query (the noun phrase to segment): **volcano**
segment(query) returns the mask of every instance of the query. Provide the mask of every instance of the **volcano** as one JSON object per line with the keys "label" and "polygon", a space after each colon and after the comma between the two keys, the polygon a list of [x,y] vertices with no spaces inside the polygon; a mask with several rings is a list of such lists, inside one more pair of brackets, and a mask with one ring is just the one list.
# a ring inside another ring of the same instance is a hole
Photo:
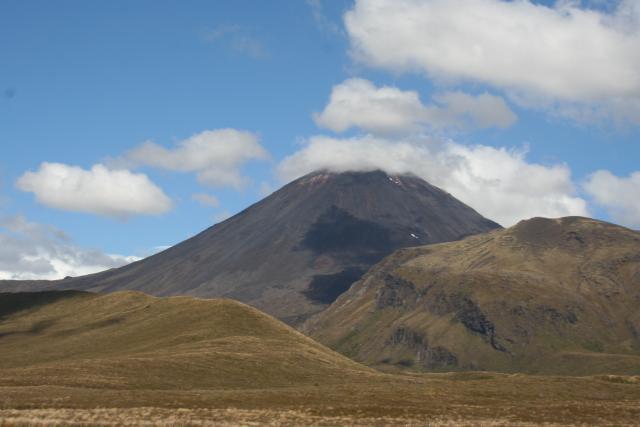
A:
{"label": "volcano", "polygon": [[21,291],[55,289],[71,289],[100,292],[135,290],[158,296],[185,295],[209,298],[225,297],[247,303],[292,324],[299,324],[311,315],[323,310],[365,273],[369,267],[399,248],[451,241],[499,228],[498,224],[487,219],[449,194],[417,177],[409,175],[390,175],[381,171],[334,173],[320,171],[299,178],[238,214],[167,250],[120,268],[85,276],[49,282],[4,282],[1,286],[4,291]]}

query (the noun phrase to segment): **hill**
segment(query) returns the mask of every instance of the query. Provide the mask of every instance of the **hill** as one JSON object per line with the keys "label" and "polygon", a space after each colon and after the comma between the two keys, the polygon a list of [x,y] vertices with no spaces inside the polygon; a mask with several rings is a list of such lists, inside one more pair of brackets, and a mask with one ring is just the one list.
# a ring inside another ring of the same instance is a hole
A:
{"label": "hill", "polygon": [[231,300],[202,300],[186,297],[157,298],[134,292],[122,292],[105,295],[69,291],[29,294],[0,294],[0,377],[4,386],[50,385],[69,387],[132,389],[140,388],[157,389],[196,388],[253,388],[311,384],[341,381],[346,376],[369,372],[365,368],[329,350],[275,319],[246,305]]}
{"label": "hill", "polygon": [[143,260],[120,268],[92,275],[51,282],[2,282],[0,288],[5,291],[21,291],[71,289],[104,292],[135,290],[158,296],[183,295],[213,298],[224,297],[245,302],[294,325],[328,306],[372,265],[398,248],[454,240],[500,227],[445,192],[414,176],[391,176],[381,171],[339,173],[317,172],[296,180],[240,213],[167,250]]}
{"label": "hill", "polygon": [[419,370],[483,370],[555,374],[594,374],[599,373],[640,374],[640,233],[614,225],[585,218],[569,217],[560,219],[536,218],[521,222],[513,227],[467,238],[461,241],[399,250],[374,267],[324,312],[308,321],[303,329],[321,342],[360,362],[379,367],[398,367]]}
{"label": "hill", "polygon": [[224,300],[201,300],[189,297],[156,298],[135,292],[122,292],[102,295],[71,291],[0,295],[0,426],[62,425],[344,425],[377,426],[437,425],[444,426],[471,425],[485,426],[572,425],[634,425],[640,415],[640,377],[603,376],[586,378],[570,377],[541,377],[489,373],[415,374],[392,375],[376,372],[333,352],[273,318],[243,304]]}

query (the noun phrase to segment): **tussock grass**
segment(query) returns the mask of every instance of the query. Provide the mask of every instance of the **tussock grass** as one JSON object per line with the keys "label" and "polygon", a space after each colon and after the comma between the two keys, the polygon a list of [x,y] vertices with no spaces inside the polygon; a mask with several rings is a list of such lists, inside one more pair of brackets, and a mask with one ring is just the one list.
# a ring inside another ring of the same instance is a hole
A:
{"label": "tussock grass", "polygon": [[[303,425],[308,426],[377,426],[470,427],[533,427],[541,424],[533,422],[514,421],[507,419],[467,419],[443,416],[429,417],[395,417],[385,416],[371,417],[364,415],[328,416],[316,415],[304,410],[285,410],[279,411],[267,410],[221,409],[220,410],[180,408],[174,409],[148,408],[116,409],[110,408],[88,410],[66,409],[13,410],[0,411],[0,427],[45,427],[66,425],[81,426],[156,426],[163,427],[186,426],[256,426],[260,425],[277,426]],[[583,426],[583,423],[573,424],[545,422],[544,427]],[[619,426],[635,424],[614,423]]]}
{"label": "tussock grass", "polygon": [[[235,302],[186,298],[154,298],[138,293],[129,292],[104,295],[74,293],[32,306],[23,302],[19,310],[7,310],[0,318],[0,426],[105,425],[196,425],[247,426],[263,425],[450,426],[561,426],[637,425],[640,418],[640,384],[637,377],[611,376],[585,377],[530,376],[480,372],[441,374],[386,374],[364,367],[324,347],[278,321],[254,309]],[[5,307],[12,307],[4,296]]]}

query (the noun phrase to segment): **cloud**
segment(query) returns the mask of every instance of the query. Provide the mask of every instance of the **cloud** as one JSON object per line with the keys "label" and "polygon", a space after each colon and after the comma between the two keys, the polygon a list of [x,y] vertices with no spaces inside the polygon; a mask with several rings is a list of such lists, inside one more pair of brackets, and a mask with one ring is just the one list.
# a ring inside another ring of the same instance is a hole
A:
{"label": "cloud", "polygon": [[486,93],[475,96],[460,92],[446,92],[434,96],[435,105],[425,106],[416,91],[404,91],[394,87],[387,86],[377,87],[368,80],[353,78],[334,86],[328,103],[323,111],[312,116],[318,126],[337,132],[343,132],[351,128],[356,127],[375,134],[406,134],[416,132],[426,128],[430,130],[448,128],[484,128],[493,127],[506,128],[516,122],[517,118],[502,98]]}
{"label": "cloud", "polygon": [[496,96],[485,92],[479,95],[475,96],[459,91],[453,92],[445,92],[434,96],[434,101],[444,107],[432,107],[432,115],[441,119],[443,123],[442,126],[449,122],[448,126],[472,127],[478,129],[494,127],[504,129],[509,127],[517,121],[517,115],[511,110],[502,97]]}
{"label": "cloud", "polygon": [[599,170],[589,176],[583,186],[586,192],[594,199],[595,203],[604,207],[618,223],[631,227],[640,228],[640,171],[633,172],[627,177],[619,177],[606,170]]}
{"label": "cloud", "polygon": [[247,178],[242,175],[240,168],[247,162],[253,160],[264,160],[268,158],[268,153],[258,142],[258,137],[253,133],[231,129],[221,129],[204,131],[189,138],[178,142],[175,148],[169,149],[150,141],[146,142],[139,146],[129,151],[122,157],[113,161],[112,164],[132,168],[143,166],[148,166],[178,172],[196,172],[200,183],[215,186],[228,186],[236,188],[240,188],[246,184]]}
{"label": "cloud", "polygon": [[400,131],[409,132],[417,130],[424,117],[425,107],[420,100],[418,94],[413,91],[404,91],[391,87],[376,88],[371,82],[361,79],[350,79],[333,87],[329,102],[323,112],[314,114],[314,120],[318,126],[338,132],[343,132],[353,127],[358,127],[365,130],[377,133],[394,133]]}
{"label": "cloud", "polygon": [[250,34],[248,30],[238,25],[222,25],[210,30],[204,31],[202,36],[205,41],[209,43],[224,43],[232,50],[236,52],[250,57],[254,59],[267,59],[270,55],[267,49],[264,45],[261,40]]}
{"label": "cloud", "polygon": [[290,180],[316,170],[327,169],[335,172],[352,171],[383,170],[391,174],[401,174],[412,173],[449,192],[487,217],[507,226],[511,225],[522,219],[535,216],[556,217],[571,215],[588,215],[588,211],[584,200],[576,196],[569,168],[562,164],[548,166],[526,162],[526,152],[478,145],[468,147],[452,142],[440,144],[421,141],[393,141],[372,136],[363,136],[345,139],[317,136],[311,138],[301,150],[286,158],[280,163],[278,170],[282,179]]}
{"label": "cloud", "polygon": [[349,36],[352,56],[361,63],[394,72],[418,72],[444,83],[476,82],[486,84],[505,91],[525,105],[535,105],[571,115],[587,112],[620,116],[640,123],[640,3],[636,0],[622,0],[614,10],[609,12],[583,6],[577,1],[560,1],[551,7],[525,0],[515,1],[493,0],[356,0],[354,7],[345,14],[344,21]]}
{"label": "cloud", "polygon": [[14,279],[18,280],[39,279],[58,279],[68,276],[75,276],[93,273],[111,268],[118,267],[139,259],[138,257],[106,254],[98,250],[85,249],[75,246],[67,235],[54,227],[30,222],[22,215],[0,218],[0,279]]}
{"label": "cloud", "polygon": [[89,213],[118,218],[126,218],[132,215],[146,214],[151,215],[161,214],[171,209],[172,203],[162,190],[153,183],[146,175],[122,169],[118,170],[110,169],[101,164],[95,164],[89,171],[76,166],[57,163],[50,163],[44,162],[36,172],[28,171],[18,179],[16,185],[22,191],[35,193],[37,201],[47,206],[63,210]]}
{"label": "cloud", "polygon": [[211,207],[219,207],[220,203],[218,199],[214,196],[209,194],[203,193],[196,193],[192,195],[192,199],[198,202],[203,205]]}

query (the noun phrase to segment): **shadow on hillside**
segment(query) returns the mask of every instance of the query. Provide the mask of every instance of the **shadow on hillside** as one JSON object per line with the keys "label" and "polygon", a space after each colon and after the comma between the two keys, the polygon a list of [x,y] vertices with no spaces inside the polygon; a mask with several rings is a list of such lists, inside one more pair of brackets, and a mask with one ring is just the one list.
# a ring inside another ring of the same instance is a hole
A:
{"label": "shadow on hillside", "polygon": [[53,326],[57,322],[54,320],[45,320],[34,323],[29,329],[22,331],[14,331],[0,332],[0,339],[4,338],[8,336],[19,335],[36,335],[41,333]]}
{"label": "shadow on hillside", "polygon": [[90,293],[78,291],[46,291],[42,292],[7,293],[0,293],[0,322],[9,316],[18,312],[53,303],[63,299],[84,295],[90,295]]}

